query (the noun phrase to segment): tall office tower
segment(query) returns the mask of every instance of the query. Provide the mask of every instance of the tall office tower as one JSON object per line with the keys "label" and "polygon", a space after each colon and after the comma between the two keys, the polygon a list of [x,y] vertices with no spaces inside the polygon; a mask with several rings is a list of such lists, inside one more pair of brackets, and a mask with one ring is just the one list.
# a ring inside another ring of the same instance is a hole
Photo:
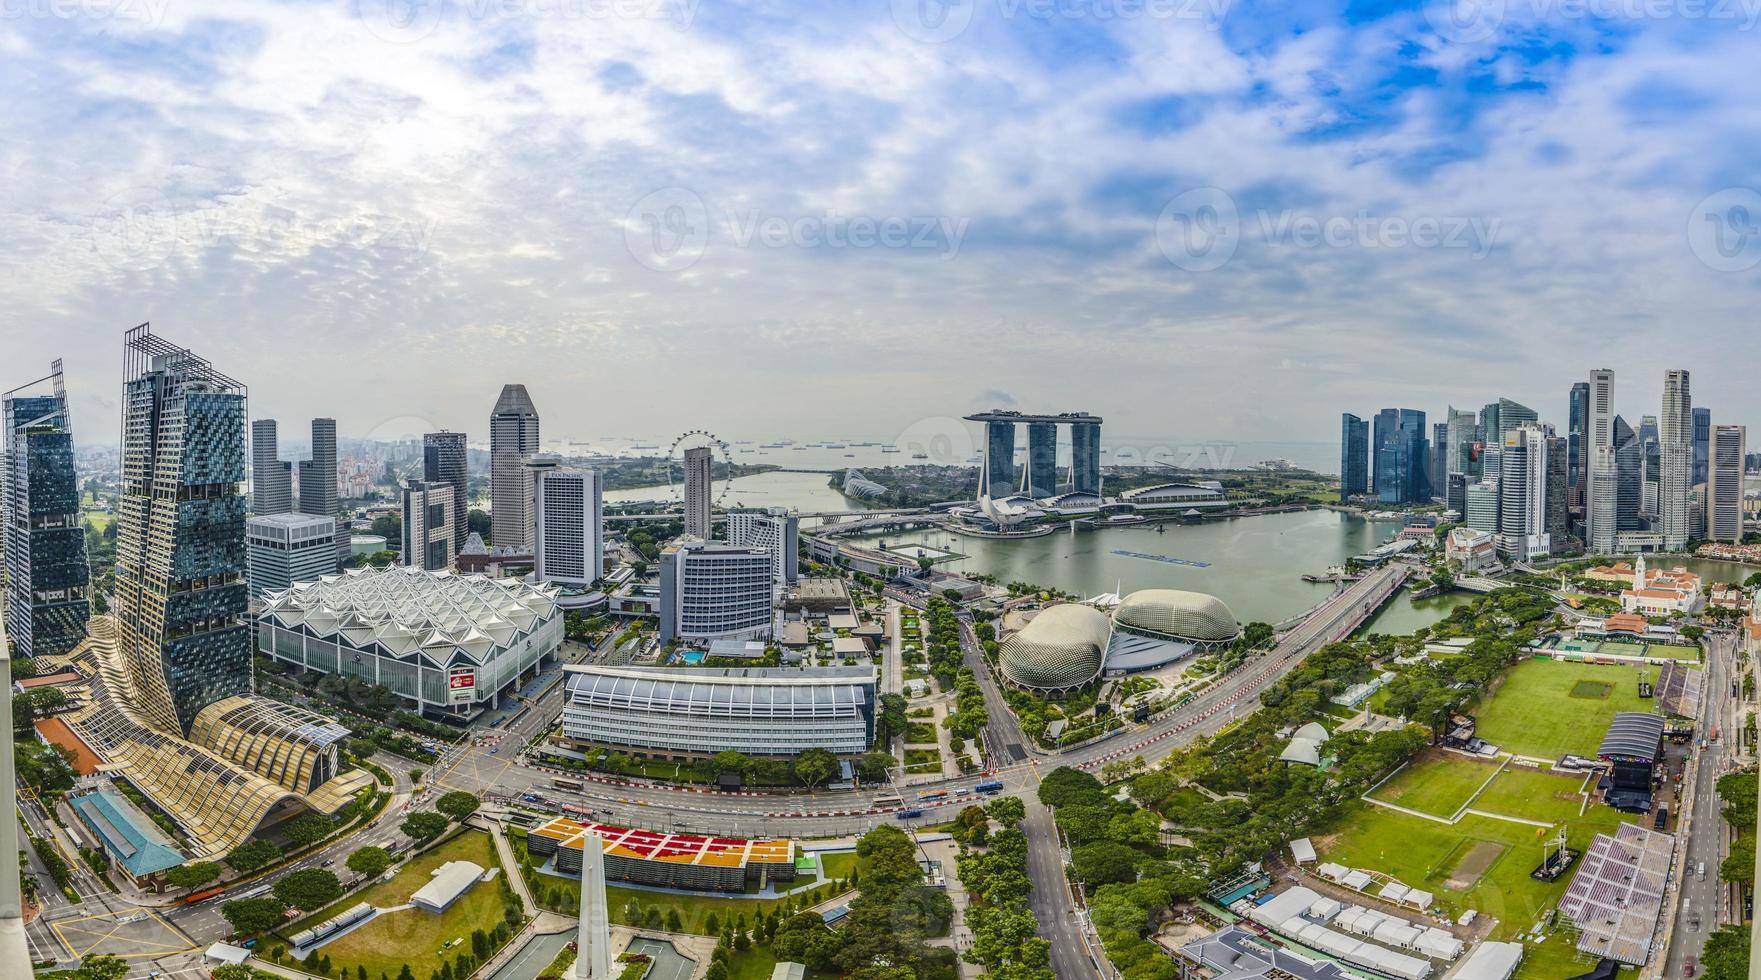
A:
{"label": "tall office tower", "polygon": [[1429,501],[1429,491],[1427,474],[1428,458],[1424,412],[1410,409],[1383,409],[1375,418],[1375,488],[1378,502],[1400,504]]}
{"label": "tall office tower", "polygon": [[1533,409],[1507,398],[1500,398],[1498,402],[1498,423],[1500,427],[1498,443],[1502,444],[1502,437],[1522,426],[1536,424],[1539,418],[1537,412]]}
{"label": "tall office tower", "polygon": [[1584,466],[1586,459],[1583,452],[1587,430],[1589,414],[1589,385],[1586,381],[1572,384],[1568,398],[1568,440],[1567,481],[1571,492],[1570,496],[1578,499],[1568,501],[1570,506],[1581,506],[1581,494]]}
{"label": "tall office tower", "polygon": [[[1597,447],[1612,446],[1612,436],[1614,372],[1610,369],[1597,369],[1592,371],[1588,384],[1585,433],[1581,449],[1582,474],[1585,478],[1580,488],[1586,515],[1586,544],[1592,552],[1605,553],[1612,551],[1615,531],[1614,527],[1598,528],[1594,526],[1597,517],[1595,481],[1598,472]],[[1604,501],[1604,515],[1612,520],[1614,512],[1614,497],[1611,489]],[[1611,474],[1616,463],[1611,454],[1605,462]],[[1606,552],[1597,542],[1608,542]]]}
{"label": "tall office tower", "polygon": [[1693,453],[1693,472],[1692,483],[1696,485],[1709,482],[1710,441],[1712,429],[1709,409],[1702,407],[1692,407]]}
{"label": "tall office tower", "polygon": [[440,571],[449,568],[457,556],[453,551],[453,535],[455,496],[450,484],[411,480],[404,483],[402,490],[402,525],[401,564],[430,571]]}
{"label": "tall office tower", "polygon": [[510,553],[529,553],[533,539],[532,490],[524,460],[540,449],[540,418],[523,384],[504,385],[490,419],[491,491],[491,544]]}
{"label": "tall office tower", "polygon": [[1515,561],[1524,561],[1550,553],[1551,547],[1545,528],[1547,503],[1546,469],[1546,436],[1540,427],[1529,423],[1510,430],[1506,433],[1500,458],[1499,501],[1499,529],[1495,543],[1500,554]]}
{"label": "tall office tower", "polygon": [[994,498],[1002,498],[1012,495],[1016,488],[1014,454],[1016,425],[1014,421],[993,420],[985,423],[985,449],[982,462],[988,495]]}
{"label": "tall office tower", "polygon": [[1659,422],[1661,449],[1661,468],[1658,506],[1664,549],[1674,551],[1685,546],[1691,534],[1689,504],[1693,476],[1692,413],[1689,371],[1671,368],[1665,374],[1663,401]]}
{"label": "tall office tower", "polygon": [[1465,490],[1465,508],[1464,521],[1468,527],[1494,535],[1499,531],[1499,488],[1497,479],[1487,479],[1467,486]]}
{"label": "tall office tower", "polygon": [[1552,553],[1559,554],[1568,550],[1570,535],[1569,496],[1569,438],[1552,434],[1549,428],[1545,444],[1546,460],[1546,497],[1544,527]]}
{"label": "tall office tower", "polygon": [[336,521],[334,567],[339,568],[349,560],[352,554],[351,537],[348,524],[342,524],[339,515],[340,504],[338,476],[335,420],[330,418],[314,418],[311,423],[312,458],[299,462],[298,512],[309,516],[326,517]]}
{"label": "tall office tower", "polygon": [[199,711],[213,702],[251,691],[251,628],[248,621],[246,501],[239,491],[245,475],[246,393],[245,386],[215,370],[208,361],[159,337],[145,323],[125,334],[125,385],[115,584],[118,653],[132,681],[134,708],[164,733],[185,736]]}
{"label": "tall office tower", "polygon": [[1622,417],[1616,415],[1612,429],[1616,464],[1616,531],[1644,530],[1647,526],[1640,512],[1642,493],[1641,485],[1642,469],[1641,446],[1635,433]]}
{"label": "tall office tower", "polygon": [[683,454],[683,485],[684,533],[687,537],[710,540],[713,529],[712,499],[713,493],[713,450],[707,446],[687,448]]}
{"label": "tall office tower", "polygon": [[1503,431],[1500,416],[1501,402],[1492,402],[1486,404],[1481,410],[1479,419],[1483,445],[1488,448],[1501,448]]}
{"label": "tall office tower", "polygon": [[1457,410],[1451,406],[1447,411],[1446,436],[1448,447],[1447,473],[1471,474],[1476,458],[1473,449],[1476,438],[1476,420],[1474,412]]}
{"label": "tall office tower", "polygon": [[1072,422],[1071,427],[1072,458],[1071,463],[1071,491],[1098,496],[1102,490],[1102,482],[1100,460],[1100,420],[1088,422]]}
{"label": "tall office tower", "polygon": [[1056,445],[1057,439],[1057,424],[1052,422],[1037,421],[1027,424],[1027,450],[1026,489],[1028,496],[1037,499],[1053,496],[1057,491]]}
{"label": "tall office tower", "polygon": [[1657,517],[1660,495],[1659,489],[1661,470],[1661,444],[1656,416],[1642,416],[1637,432],[1642,469],[1640,511],[1649,518]]}
{"label": "tall office tower", "polygon": [[1364,420],[1350,413],[1341,413],[1341,500],[1369,492],[1369,425]]}
{"label": "tall office tower", "polygon": [[587,586],[603,577],[604,538],[602,508],[602,490],[598,474],[593,470],[561,466],[556,455],[538,454],[529,458],[528,467],[532,470],[536,535],[534,545],[535,574],[537,581],[576,586]]}
{"label": "tall office tower", "polygon": [[1466,496],[1468,484],[1468,475],[1464,473],[1450,473],[1447,478],[1447,487],[1445,497],[1445,505],[1447,510],[1454,512],[1458,521],[1464,519],[1466,514]]}
{"label": "tall office tower", "polygon": [[[89,572],[69,416],[60,361],[55,360],[50,375],[0,396],[0,414],[4,423],[4,442],[0,444],[0,512],[4,518],[3,542],[8,580],[4,632],[11,636],[13,655],[23,658],[66,654],[85,637],[89,608]],[[51,385],[49,393],[27,394],[46,381]]]}
{"label": "tall office tower", "polygon": [[799,518],[797,512],[784,508],[771,508],[764,510],[735,510],[728,514],[727,543],[736,547],[765,549],[772,557],[773,573],[776,583],[783,585],[794,584],[798,578],[799,556]]}
{"label": "tall office tower", "polygon": [[277,422],[271,418],[251,422],[252,461],[251,484],[252,489],[251,506],[252,513],[263,516],[293,512],[294,508],[291,468],[279,459]]}
{"label": "tall office tower", "polygon": [[1447,423],[1434,423],[1432,427],[1433,434],[1428,454],[1429,462],[1427,474],[1427,482],[1433,497],[1442,497],[1446,491],[1447,483],[1449,448]]}
{"label": "tall office tower", "polygon": [[1745,426],[1722,424],[1713,428],[1710,434],[1710,454],[1708,478],[1706,485],[1706,537],[1710,540],[1741,544],[1743,533],[1744,460],[1746,449],[1746,431]]}
{"label": "tall office tower", "polygon": [[451,484],[455,492],[454,515],[465,515],[465,519],[455,519],[454,554],[462,553],[469,532],[467,487],[468,483],[467,463],[468,453],[465,434],[446,431],[424,434],[423,441],[423,479],[427,482],[441,482]]}

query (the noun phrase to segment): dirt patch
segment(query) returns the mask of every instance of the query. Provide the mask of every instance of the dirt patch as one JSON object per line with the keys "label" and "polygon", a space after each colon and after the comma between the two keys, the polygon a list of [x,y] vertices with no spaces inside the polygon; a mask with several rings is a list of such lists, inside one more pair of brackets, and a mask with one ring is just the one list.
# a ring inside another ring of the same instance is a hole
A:
{"label": "dirt patch", "polygon": [[1451,889],[1462,891],[1470,889],[1498,858],[1506,847],[1502,844],[1485,841],[1478,841],[1450,872],[1446,884]]}
{"label": "dirt patch", "polygon": [[1583,680],[1575,682],[1569,693],[1570,697],[1577,699],[1596,700],[1606,700],[1613,692],[1614,684],[1610,682]]}

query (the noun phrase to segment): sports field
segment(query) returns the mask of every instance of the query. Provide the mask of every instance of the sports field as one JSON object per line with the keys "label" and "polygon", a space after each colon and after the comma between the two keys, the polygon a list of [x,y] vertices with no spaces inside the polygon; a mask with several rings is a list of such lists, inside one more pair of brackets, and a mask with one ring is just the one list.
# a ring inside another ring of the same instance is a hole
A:
{"label": "sports field", "polygon": [[1497,763],[1475,760],[1451,753],[1428,751],[1421,754],[1392,778],[1370,794],[1375,799],[1446,818],[1454,815],[1497,770]]}
{"label": "sports field", "polygon": [[[1473,809],[1521,816],[1530,819],[1558,822],[1577,822],[1583,799],[1584,774],[1559,774],[1518,766],[1509,766],[1503,771],[1473,803]],[[1597,810],[1609,811],[1607,807],[1596,805],[1587,808],[1583,819],[1612,825],[1613,821],[1603,821]]]}
{"label": "sports field", "polygon": [[1623,711],[1652,711],[1655,702],[1638,697],[1638,679],[1654,683],[1661,668],[1650,666],[1641,668],[1533,659],[1512,666],[1491,698],[1474,709],[1478,736],[1508,752],[1551,760],[1566,752],[1593,757],[1614,715]]}

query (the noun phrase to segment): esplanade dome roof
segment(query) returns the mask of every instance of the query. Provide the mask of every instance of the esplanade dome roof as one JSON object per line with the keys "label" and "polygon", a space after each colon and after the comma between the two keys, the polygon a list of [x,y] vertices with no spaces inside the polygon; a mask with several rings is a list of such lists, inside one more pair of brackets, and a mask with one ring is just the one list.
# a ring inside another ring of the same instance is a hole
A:
{"label": "esplanade dome roof", "polygon": [[1106,615],[1087,605],[1061,604],[1042,609],[1023,629],[1003,642],[999,656],[1000,667],[1009,680],[1023,687],[1050,690],[1081,686],[1096,677],[1102,669],[1111,632]]}
{"label": "esplanade dome roof", "polygon": [[1146,589],[1126,595],[1115,610],[1115,620],[1121,627],[1198,642],[1214,642],[1231,640],[1240,632],[1240,626],[1231,610],[1219,598],[1207,594],[1171,589]]}

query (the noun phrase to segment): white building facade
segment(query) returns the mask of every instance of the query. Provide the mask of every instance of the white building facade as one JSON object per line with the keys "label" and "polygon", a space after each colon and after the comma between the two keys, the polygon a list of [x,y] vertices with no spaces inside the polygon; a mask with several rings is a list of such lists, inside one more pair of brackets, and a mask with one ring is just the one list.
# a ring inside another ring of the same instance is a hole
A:
{"label": "white building facade", "polygon": [[1500,458],[1499,502],[1497,549],[1502,556],[1519,561],[1546,555],[1550,552],[1550,537],[1545,528],[1547,495],[1546,476],[1546,433],[1537,425],[1523,425],[1506,433]]}
{"label": "white building facade", "polygon": [[246,531],[249,585],[254,596],[260,597],[271,591],[287,589],[296,583],[314,581],[335,571],[335,545],[336,523],[334,518],[290,513],[253,517],[247,522]]}
{"label": "white building facade", "polygon": [[660,641],[704,644],[717,639],[771,640],[773,630],[774,585],[772,556],[762,549],[744,548],[687,538],[661,552]]}
{"label": "white building facade", "polygon": [[411,480],[405,483],[402,493],[402,525],[401,564],[434,572],[450,567],[457,556],[454,552],[454,521],[464,519],[464,515],[455,515],[456,493],[450,484]]}
{"label": "white building facade", "polygon": [[736,547],[763,549],[771,555],[773,569],[773,579],[776,584],[785,586],[794,584],[798,580],[799,558],[799,518],[796,512],[781,508],[772,508],[765,510],[732,510],[727,515],[727,542]]}
{"label": "white building facade", "polygon": [[562,467],[553,456],[533,456],[527,464],[532,476],[535,531],[534,544],[534,570],[538,581],[586,587],[603,576],[604,541],[601,484],[597,473],[589,469]]}
{"label": "white building facade", "polygon": [[1706,491],[1707,539],[1740,545],[1743,535],[1744,473],[1746,446],[1746,428],[1740,425],[1717,425],[1712,429],[1709,453],[1708,482]]}

